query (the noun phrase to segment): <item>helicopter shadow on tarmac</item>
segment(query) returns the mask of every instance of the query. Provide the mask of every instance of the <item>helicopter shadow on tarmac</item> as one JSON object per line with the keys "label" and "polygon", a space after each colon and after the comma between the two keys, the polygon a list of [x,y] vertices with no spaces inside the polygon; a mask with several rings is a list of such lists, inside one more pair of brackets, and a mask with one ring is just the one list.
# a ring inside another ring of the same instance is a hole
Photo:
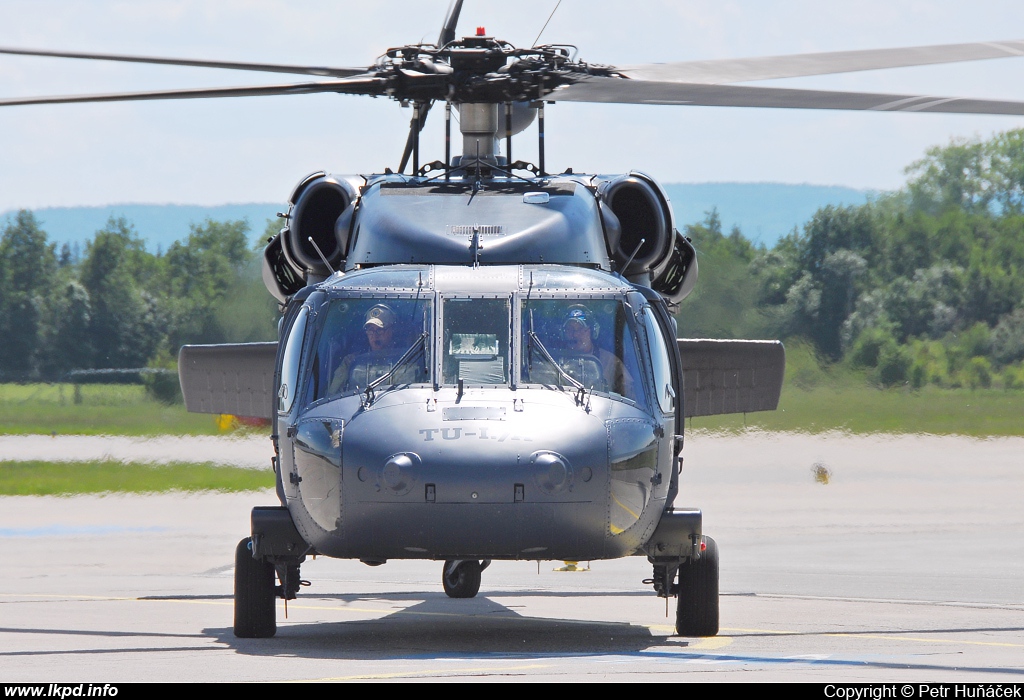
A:
{"label": "helicopter shadow on tarmac", "polygon": [[[553,655],[572,654],[631,654],[656,646],[688,647],[691,641],[654,635],[649,628],[636,624],[533,617],[483,596],[471,599],[454,600],[438,594],[405,594],[386,598],[374,597],[372,606],[361,607],[371,599],[356,594],[308,601],[307,606],[361,614],[390,605],[404,606],[379,618],[329,622],[325,615],[308,623],[279,625],[277,635],[270,639],[237,639],[229,628],[208,628],[203,631],[242,654],[277,656],[283,654],[312,658],[442,658],[500,654]],[[404,601],[421,600],[405,608]]]}
{"label": "helicopter shadow on tarmac", "polygon": [[[652,662],[692,663],[707,671],[710,664],[717,669],[779,669],[837,671],[844,669],[937,673],[955,672],[967,677],[990,678],[995,674],[1019,679],[1024,669],[998,663],[965,664],[959,654],[952,664],[895,650],[828,653],[818,657],[789,655],[775,646],[736,653],[728,649],[707,648],[698,640],[657,634],[646,626],[621,622],[607,622],[531,617],[483,596],[469,600],[452,600],[440,595],[419,593],[368,598],[357,594],[320,599],[322,606],[310,601],[310,606],[354,611],[364,603],[401,605],[405,601],[422,601],[375,619],[330,622],[322,618],[308,623],[280,625],[276,637],[265,639],[237,639],[228,627],[204,629],[204,633],[241,654],[260,657],[286,656],[313,659],[436,661],[511,658],[631,658],[635,663]],[[972,629],[966,628],[902,630],[903,635],[943,632],[1016,631],[1017,627]],[[837,634],[832,628],[784,635],[802,639],[801,648],[813,639]],[[893,634],[893,629],[863,630],[862,635]],[[736,632],[735,638],[766,636],[757,632]]]}

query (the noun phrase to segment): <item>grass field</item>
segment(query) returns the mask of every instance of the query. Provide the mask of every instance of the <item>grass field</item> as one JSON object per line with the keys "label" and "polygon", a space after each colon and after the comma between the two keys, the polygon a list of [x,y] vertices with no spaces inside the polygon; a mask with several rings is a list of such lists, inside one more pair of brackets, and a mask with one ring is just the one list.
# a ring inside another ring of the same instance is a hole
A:
{"label": "grass field", "polygon": [[70,384],[0,384],[0,434],[102,434],[136,436],[161,434],[192,435],[218,434],[219,430],[214,416],[188,413],[182,405],[166,405],[149,398],[143,386],[104,384],[80,385],[77,404],[75,387]]}
{"label": "grass field", "polygon": [[275,487],[273,471],[220,466],[209,463],[171,463],[158,465],[146,463],[128,463],[113,461],[65,462],[58,463],[30,461],[0,461],[0,496],[31,495],[68,495],[118,493],[136,493],[216,491],[233,492],[262,490]]}
{"label": "grass field", "polygon": [[692,418],[687,421],[687,427],[716,431],[732,431],[750,427],[779,431],[799,431],[816,433],[837,430],[859,433],[908,433],[957,434],[976,437],[993,436],[1024,436],[1024,391],[993,389],[942,388],[932,385],[913,390],[908,387],[880,388],[871,386],[867,374],[841,365],[823,367],[806,346],[794,343],[787,347],[786,375],[778,411]]}
{"label": "grass field", "polygon": [[[841,367],[822,368],[804,346],[795,345],[787,349],[787,372],[779,409],[773,412],[693,418],[687,425],[696,429],[732,431],[751,426],[771,430],[819,432],[828,431],[953,434],[973,436],[1024,436],[1024,391],[951,389],[927,386],[919,390],[900,388],[881,389],[870,386],[866,376]],[[108,385],[85,385],[80,387],[80,404],[75,402],[74,388],[69,384],[0,384],[0,434],[101,434],[135,436],[168,434],[179,435],[207,435],[224,433],[215,416],[187,413],[182,405],[164,405],[147,396],[142,386]]]}
{"label": "grass field", "polygon": [[957,434],[969,436],[1024,436],[1024,394],[999,390],[942,389],[929,386],[915,392],[899,389],[882,390],[863,386],[838,388],[823,386],[804,389],[788,385],[784,390],[777,411],[734,415],[688,418],[687,427],[717,431],[730,431],[753,427],[776,431],[822,432],[840,430],[856,433],[908,433]]}

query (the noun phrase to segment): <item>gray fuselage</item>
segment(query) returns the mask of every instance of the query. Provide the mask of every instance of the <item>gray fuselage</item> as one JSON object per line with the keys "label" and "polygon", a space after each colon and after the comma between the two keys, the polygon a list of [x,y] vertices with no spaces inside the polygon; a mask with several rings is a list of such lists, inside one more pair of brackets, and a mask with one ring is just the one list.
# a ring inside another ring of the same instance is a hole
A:
{"label": "gray fuselage", "polygon": [[[302,537],[321,555],[376,561],[399,558],[460,559],[599,559],[631,555],[649,538],[664,511],[675,458],[675,395],[665,369],[672,360],[650,304],[633,284],[600,270],[552,264],[481,266],[406,265],[381,267],[333,275],[286,314],[278,372],[282,388],[276,418],[279,454],[279,493]],[[393,329],[391,350],[367,346],[376,314]],[[570,320],[586,321],[590,344],[581,350],[569,333]]]}

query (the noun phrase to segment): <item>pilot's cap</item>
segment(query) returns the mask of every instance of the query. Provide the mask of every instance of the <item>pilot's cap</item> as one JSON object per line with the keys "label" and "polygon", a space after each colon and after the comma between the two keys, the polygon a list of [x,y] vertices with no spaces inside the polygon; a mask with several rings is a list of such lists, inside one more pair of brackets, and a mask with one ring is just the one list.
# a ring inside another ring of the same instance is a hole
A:
{"label": "pilot's cap", "polygon": [[591,312],[583,304],[575,304],[568,308],[563,318],[563,327],[571,322],[577,322],[590,329],[593,320]]}
{"label": "pilot's cap", "polygon": [[369,309],[365,316],[364,329],[368,329],[372,327],[382,329],[387,329],[393,326],[396,320],[394,312],[386,304],[377,304]]}

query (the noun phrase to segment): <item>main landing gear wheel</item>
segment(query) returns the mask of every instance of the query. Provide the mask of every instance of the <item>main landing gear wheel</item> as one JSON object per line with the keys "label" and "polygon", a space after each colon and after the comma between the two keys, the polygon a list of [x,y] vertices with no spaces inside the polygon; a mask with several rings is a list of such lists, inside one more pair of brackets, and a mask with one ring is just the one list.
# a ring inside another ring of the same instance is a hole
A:
{"label": "main landing gear wheel", "polygon": [[447,560],[444,565],[442,579],[445,592],[450,598],[471,598],[476,596],[479,590],[481,582],[481,573],[488,563],[482,564],[476,560]]}
{"label": "main landing gear wheel", "polygon": [[237,638],[265,638],[274,636],[276,631],[275,584],[275,569],[273,564],[253,558],[250,537],[240,541],[235,552],[234,605],[234,633]]}
{"label": "main landing gear wheel", "polygon": [[719,563],[717,543],[711,537],[702,537],[703,552],[697,561],[691,561],[679,567],[679,587],[677,605],[676,630],[678,635],[692,637],[708,637],[717,635],[719,628]]}

